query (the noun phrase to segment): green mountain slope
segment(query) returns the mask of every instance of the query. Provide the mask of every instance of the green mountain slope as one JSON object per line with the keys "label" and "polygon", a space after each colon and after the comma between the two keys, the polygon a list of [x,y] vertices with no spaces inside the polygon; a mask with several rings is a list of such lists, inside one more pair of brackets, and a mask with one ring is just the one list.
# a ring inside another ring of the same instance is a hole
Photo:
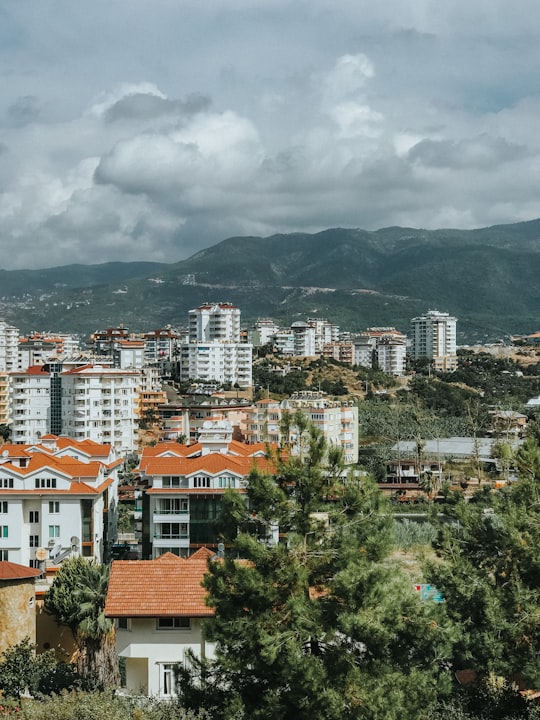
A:
{"label": "green mountain slope", "polygon": [[99,266],[74,266],[36,271],[0,271],[2,298],[0,313],[23,330],[31,328],[86,332],[121,323],[137,331],[169,324],[185,326],[189,309],[205,301],[228,300],[242,308],[244,321],[268,314],[285,322],[316,314],[355,331],[370,325],[395,325],[407,332],[411,317],[432,307],[458,315],[461,340],[492,339],[508,333],[531,332],[540,327],[540,219],[528,222],[471,230],[428,230],[392,227],[373,231],[334,228],[314,234],[300,233],[267,237],[231,237],[181,262],[172,264],[136,263],[111,263]]}

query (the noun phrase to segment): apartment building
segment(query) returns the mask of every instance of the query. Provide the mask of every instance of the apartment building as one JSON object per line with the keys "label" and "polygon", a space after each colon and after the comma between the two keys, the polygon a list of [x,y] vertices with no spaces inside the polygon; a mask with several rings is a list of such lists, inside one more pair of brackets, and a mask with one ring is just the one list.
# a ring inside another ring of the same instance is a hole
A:
{"label": "apartment building", "polygon": [[406,340],[404,336],[386,335],[377,339],[375,351],[378,368],[387,374],[397,376],[403,376],[406,372],[406,357],[407,351],[406,344]]}
{"label": "apartment building", "polygon": [[456,327],[457,319],[444,312],[440,312],[436,310],[430,310],[426,314],[412,319],[412,340],[411,353],[414,360],[426,358],[431,361],[434,370],[447,371],[454,370],[457,366]]}
{"label": "apartment building", "polygon": [[321,393],[305,391],[293,394],[289,399],[279,401],[267,399],[256,402],[248,412],[248,424],[246,438],[249,443],[273,443],[279,445],[290,443],[292,453],[299,452],[300,442],[295,426],[291,428],[289,437],[284,436],[282,430],[282,421],[286,411],[290,414],[299,410],[322,432],[328,443],[342,447],[346,464],[355,464],[358,460],[358,408],[347,402],[331,401]]}
{"label": "apartment building", "polygon": [[180,334],[168,327],[147,332],[138,335],[139,338],[143,340],[145,345],[144,357],[145,365],[154,364],[162,362],[170,362],[176,359],[177,346],[180,341]]}
{"label": "apartment building", "polygon": [[101,562],[108,559],[108,552],[116,538],[116,519],[115,510],[117,506],[118,468],[124,463],[111,446],[95,443],[89,440],[78,442],[68,438],[45,434],[39,443],[27,445],[4,444],[0,458],[0,559],[35,567],[61,563],[62,559],[73,554],[78,554]]}
{"label": "apartment building", "polygon": [[137,471],[144,486],[142,544],[143,558],[154,558],[169,552],[181,556],[187,556],[200,547],[206,546],[217,548],[218,539],[213,523],[219,514],[224,493],[230,487],[242,494],[246,493],[249,473],[254,468],[269,470],[269,464],[266,456],[267,448],[264,443],[249,445],[232,439],[232,426],[226,421],[208,421],[203,424],[197,444],[183,445],[176,442],[167,442],[144,448]]}
{"label": "apartment building", "polygon": [[9,325],[4,321],[0,321],[0,371],[11,371],[17,369],[18,365],[18,351],[19,329],[13,326]]}
{"label": "apartment building", "polygon": [[291,324],[291,332],[294,338],[294,355],[298,357],[314,357],[316,354],[316,346],[315,342],[316,338],[316,332],[314,327],[305,322],[299,321]]}
{"label": "apartment building", "polygon": [[12,424],[11,429],[11,438],[14,443],[31,443],[38,442],[40,438],[51,431],[51,383],[52,375],[47,365],[39,365],[30,367],[23,371],[10,372],[10,400]]}
{"label": "apartment building", "polygon": [[119,454],[125,455],[134,451],[137,446],[137,396],[140,379],[140,371],[106,367],[99,365],[87,365],[61,373],[62,391],[62,428],[64,433],[76,439],[88,438],[99,443],[111,443]]}
{"label": "apartment building", "polygon": [[207,303],[189,311],[189,340],[193,342],[240,342],[240,319],[241,313],[240,309],[229,303],[219,303],[211,304]]}
{"label": "apartment building", "polygon": [[252,386],[252,345],[240,342],[240,310],[231,304],[219,303],[214,305],[206,304],[189,311],[189,342],[181,344],[179,349],[180,369],[180,377],[181,381],[197,380],[208,382],[215,381],[219,384],[237,384],[242,387]]}
{"label": "apartment building", "polygon": [[18,347],[18,357],[17,370],[25,370],[29,367],[37,365],[42,365],[62,357],[77,355],[80,351],[79,340],[75,337],[71,335],[57,333],[53,334],[47,333],[32,333],[31,335],[19,338]]}

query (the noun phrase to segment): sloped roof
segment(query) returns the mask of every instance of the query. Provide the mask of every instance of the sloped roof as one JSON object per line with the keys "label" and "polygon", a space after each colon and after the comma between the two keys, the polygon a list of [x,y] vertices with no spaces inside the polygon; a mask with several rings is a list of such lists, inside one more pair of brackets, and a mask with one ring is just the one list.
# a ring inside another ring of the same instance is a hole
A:
{"label": "sloped roof", "polygon": [[5,580],[11,580],[32,578],[37,577],[42,575],[42,571],[38,569],[28,567],[8,561],[0,561],[0,581]]}
{"label": "sloped roof", "polygon": [[200,585],[207,570],[207,558],[183,559],[169,553],[155,560],[147,561],[113,561],[110,576],[105,608],[105,614],[110,617],[210,617],[214,611],[205,604],[206,590]]}
{"label": "sloped roof", "polygon": [[192,458],[148,458],[144,466],[146,475],[182,475],[186,476],[202,472],[214,475],[227,471],[242,477],[247,476],[253,468],[271,471],[271,465],[265,457],[241,457],[217,453],[209,453],[209,454]]}

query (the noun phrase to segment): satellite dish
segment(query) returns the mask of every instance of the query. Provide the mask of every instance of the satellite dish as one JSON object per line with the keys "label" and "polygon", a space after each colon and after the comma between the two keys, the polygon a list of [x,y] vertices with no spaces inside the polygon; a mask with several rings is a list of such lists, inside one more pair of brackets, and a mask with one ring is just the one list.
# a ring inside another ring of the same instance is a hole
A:
{"label": "satellite dish", "polygon": [[2,457],[7,458],[9,456],[9,452],[8,450],[4,450],[2,453]]}
{"label": "satellite dish", "polygon": [[73,536],[70,538],[70,542],[71,546],[75,546],[78,547],[80,543],[80,541],[78,537],[77,536]]}
{"label": "satellite dish", "polygon": [[36,550],[35,556],[36,554],[36,559],[41,562],[45,560],[47,557],[47,551],[45,548],[41,547]]}
{"label": "satellite dish", "polygon": [[54,546],[52,550],[50,550],[49,555],[50,559],[53,560],[61,553],[62,549],[62,548],[61,544],[58,544]]}

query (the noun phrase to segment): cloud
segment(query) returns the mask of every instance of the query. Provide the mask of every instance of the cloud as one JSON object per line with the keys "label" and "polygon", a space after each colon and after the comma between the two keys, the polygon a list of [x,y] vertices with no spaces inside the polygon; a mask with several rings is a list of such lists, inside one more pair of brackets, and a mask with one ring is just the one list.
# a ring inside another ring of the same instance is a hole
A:
{"label": "cloud", "polygon": [[82,14],[70,1],[60,0],[53,11],[34,0],[4,8],[0,30],[3,89],[0,105],[0,247],[3,267],[28,267],[131,258],[176,261],[229,235],[318,230],[335,225],[371,228],[400,224],[434,228],[446,224],[468,227],[525,219],[539,215],[536,192],[540,179],[540,144],[537,127],[540,104],[536,78],[540,55],[534,27],[540,12],[531,0],[509,7],[505,0],[437,4],[430,0],[373,4],[363,0],[295,2],[288,0],[220,0],[214,3],[157,1],[150,6],[140,0],[90,4]]}

